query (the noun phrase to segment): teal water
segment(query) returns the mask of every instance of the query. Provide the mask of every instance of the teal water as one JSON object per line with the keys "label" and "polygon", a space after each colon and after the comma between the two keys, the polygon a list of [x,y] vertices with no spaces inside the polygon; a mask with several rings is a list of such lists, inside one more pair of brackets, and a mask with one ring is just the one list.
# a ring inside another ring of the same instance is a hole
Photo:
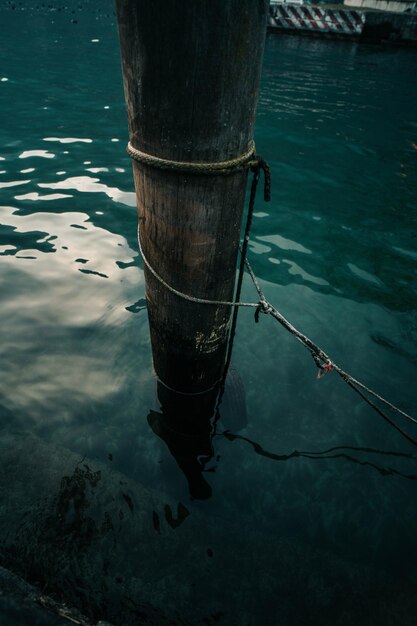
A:
{"label": "teal water", "polygon": [[[111,5],[88,3],[47,6],[9,3],[0,8],[0,144],[1,366],[0,393],[2,433],[29,433],[52,446],[59,445],[182,503],[198,526],[231,527],[257,538],[247,544],[248,569],[260,588],[236,565],[232,581],[221,569],[212,574],[231,594],[221,598],[222,616],[173,623],[230,623],[240,609],[232,603],[234,586],[254,596],[241,624],[415,624],[417,547],[416,450],[332,373],[317,381],[315,365],[305,350],[270,318],[263,317],[255,327],[251,311],[241,311],[232,362],[245,387],[248,419],[226,414],[213,441],[215,454],[203,474],[213,493],[206,502],[190,498],[187,482],[166,444],[149,428],[148,413],[158,410],[146,313],[143,268],[136,244],[136,215],[131,165],[124,149],[128,138],[115,20]],[[410,413],[416,414],[417,332],[416,230],[417,214],[417,51],[268,35],[255,139],[258,151],[271,164],[273,183],[270,205],[258,198],[250,244],[250,260],[269,300],[292,322],[326,350],[337,363]],[[276,561],[280,576],[262,566],[257,554],[268,544],[273,555],[275,542],[283,542],[298,555],[291,568],[277,549]],[[166,578],[164,591],[147,592],[158,608],[181,597],[179,579]],[[198,600],[207,615],[217,614],[218,588],[210,579]],[[127,622],[111,610],[112,596],[95,611],[121,625]],[[417,428],[398,417],[396,422],[417,438]],[[248,280],[242,297],[256,297]],[[69,595],[48,581],[52,593]],[[183,571],[181,585],[192,585]],[[183,546],[185,570],[188,545]],[[291,457],[295,450],[309,454]]]}

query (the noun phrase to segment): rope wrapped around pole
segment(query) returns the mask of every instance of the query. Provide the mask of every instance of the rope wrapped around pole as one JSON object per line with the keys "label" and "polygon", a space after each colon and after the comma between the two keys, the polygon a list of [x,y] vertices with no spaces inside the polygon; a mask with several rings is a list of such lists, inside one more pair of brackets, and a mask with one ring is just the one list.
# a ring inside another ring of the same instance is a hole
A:
{"label": "rope wrapped around pole", "polygon": [[[392,421],[365,393],[370,395],[409,421],[417,424],[417,420],[356,379],[340,367],[317,345],[288,321],[279,311],[268,302],[261,289],[258,281],[247,258],[247,251],[257,188],[260,172],[264,171],[264,201],[270,201],[271,178],[269,165],[257,155],[253,142],[246,153],[228,161],[214,163],[184,162],[172,161],[149,155],[138,150],[129,142],[127,148],[128,154],[139,163],[153,167],[191,174],[212,175],[226,175],[249,168],[253,174],[247,218],[243,242],[240,248],[241,256],[235,301],[221,301],[198,298],[175,289],[162,278],[151,265],[144,254],[140,239],[140,232],[138,226],[138,246],[145,265],[157,280],[167,289],[180,298],[199,304],[234,307],[229,342],[229,346],[223,376],[223,389],[231,359],[231,353],[237,322],[237,312],[239,307],[255,308],[255,323],[259,322],[260,313],[270,315],[295,337],[310,353],[319,371],[318,378],[333,370],[366,402],[386,421],[411,443],[417,447],[417,440]],[[245,265],[260,299],[256,302],[241,302],[240,297]]]}
{"label": "rope wrapped around pole", "polygon": [[250,169],[253,171],[260,167],[264,172],[265,177],[264,196],[265,201],[270,201],[271,179],[269,166],[256,152],[255,142],[251,142],[246,152],[232,159],[215,162],[193,162],[169,160],[146,153],[134,147],[129,140],[126,149],[129,156],[138,163],[144,165],[158,169],[165,170],[187,174],[215,176],[220,175],[228,175]]}

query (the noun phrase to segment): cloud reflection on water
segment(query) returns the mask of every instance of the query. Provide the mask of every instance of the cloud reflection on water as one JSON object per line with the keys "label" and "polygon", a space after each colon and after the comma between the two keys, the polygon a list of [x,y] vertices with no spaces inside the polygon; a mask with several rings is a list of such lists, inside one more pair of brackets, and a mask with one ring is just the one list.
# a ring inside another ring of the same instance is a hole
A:
{"label": "cloud reflection on water", "polygon": [[53,194],[41,195],[37,192],[31,192],[26,194],[20,195],[16,195],[14,199],[19,200],[44,201],[58,200],[68,198],[72,198],[73,196],[69,194]]}
{"label": "cloud reflection on water", "polygon": [[[121,343],[112,339],[131,315],[126,309],[137,297],[143,288],[142,274],[134,260],[136,252],[131,249],[124,237],[95,225],[84,212],[56,213],[44,210],[24,215],[14,206],[0,206],[0,222],[14,235],[11,244],[0,247],[3,269],[0,288],[8,297],[2,301],[2,316],[0,357],[3,363],[0,390],[3,403],[17,415],[26,415],[25,420],[38,420],[40,426],[45,420],[62,422],[83,413],[81,406],[104,400],[117,392],[123,384],[123,377],[115,376],[115,363],[120,357]],[[86,341],[85,328],[96,328],[95,333]],[[53,199],[37,195],[36,200]],[[55,415],[51,415],[51,406],[56,408]],[[64,194],[51,194],[60,198]]]}
{"label": "cloud reflection on water", "polygon": [[74,189],[80,192],[103,192],[114,201],[130,206],[136,206],[136,201],[134,192],[125,192],[115,187],[110,187],[103,183],[101,183],[99,179],[87,176],[76,176],[54,183],[39,183],[38,186],[42,188],[55,189]]}

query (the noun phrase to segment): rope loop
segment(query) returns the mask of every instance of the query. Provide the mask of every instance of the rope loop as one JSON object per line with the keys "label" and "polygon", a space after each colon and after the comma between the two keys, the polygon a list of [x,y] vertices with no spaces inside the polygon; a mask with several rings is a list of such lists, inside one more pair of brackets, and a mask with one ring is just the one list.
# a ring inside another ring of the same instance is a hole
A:
{"label": "rope loop", "polygon": [[258,161],[256,154],[255,144],[252,140],[246,152],[232,159],[215,162],[192,162],[171,160],[149,154],[142,151],[134,147],[129,140],[126,150],[129,156],[137,162],[157,169],[174,171],[191,174],[202,175],[225,175],[251,168],[257,165]]}
{"label": "rope loop", "polygon": [[264,200],[269,201],[271,197],[271,177],[270,168],[266,161],[256,153],[255,143],[251,140],[248,150],[244,153],[235,158],[223,161],[213,162],[191,162],[171,160],[155,156],[144,152],[134,147],[131,141],[129,141],[126,148],[128,155],[137,162],[156,169],[173,171],[198,175],[228,175],[238,172],[250,169],[258,180],[261,169],[264,173]]}
{"label": "rope loop", "polygon": [[257,307],[255,313],[254,312],[255,323],[259,323],[259,317],[260,313],[262,313],[266,315],[270,314],[272,312],[273,308],[266,300],[262,298],[259,302]]}
{"label": "rope loop", "polygon": [[255,173],[257,170],[258,176],[261,169],[264,174],[264,201],[269,202],[271,198],[271,173],[269,164],[259,155],[257,153],[255,156],[256,164],[251,167],[251,171]]}

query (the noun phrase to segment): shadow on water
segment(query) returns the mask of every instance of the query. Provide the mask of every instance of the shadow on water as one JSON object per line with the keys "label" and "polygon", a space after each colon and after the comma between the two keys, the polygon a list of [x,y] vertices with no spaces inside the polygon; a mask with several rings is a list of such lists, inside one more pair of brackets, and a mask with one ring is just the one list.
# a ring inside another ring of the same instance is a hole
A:
{"label": "shadow on water", "polygon": [[417,480],[417,474],[407,474],[390,467],[386,467],[376,464],[370,460],[357,458],[346,452],[347,450],[366,454],[386,456],[413,460],[417,461],[417,456],[412,454],[377,449],[366,447],[344,446],[338,446],[330,448],[324,451],[312,452],[314,451],[301,451],[295,450],[286,454],[277,454],[266,450],[259,444],[246,437],[226,431],[216,436],[224,436],[228,441],[232,442],[238,440],[244,441],[250,444],[256,454],[274,461],[286,461],[294,459],[306,458],[314,460],[330,460],[343,459],[352,463],[373,468],[383,476],[397,476],[411,480]]}
{"label": "shadow on water", "polygon": [[[409,480],[417,480],[417,473],[407,473],[391,466],[388,462],[375,462],[375,459],[397,459],[417,461],[417,456],[411,453],[391,451],[370,447],[342,445],[332,447],[322,451],[296,450],[280,454],[269,451],[254,440],[237,433],[247,425],[246,401],[244,388],[237,372],[232,369],[227,379],[224,392],[219,403],[219,389],[215,388],[210,393],[202,395],[190,395],[178,394],[157,382],[157,393],[161,411],[150,410],[147,419],[151,429],[167,446],[169,451],[186,478],[191,499],[205,500],[212,496],[212,489],[205,475],[217,469],[209,464],[214,458],[217,463],[221,457],[215,453],[214,439],[222,437],[230,442],[240,441],[248,443],[256,454],[273,461],[292,461],[298,459],[309,459],[315,461],[332,461],[343,460],[355,465],[373,469],[382,476],[395,476]],[[226,429],[219,433],[218,425],[226,425]]]}

